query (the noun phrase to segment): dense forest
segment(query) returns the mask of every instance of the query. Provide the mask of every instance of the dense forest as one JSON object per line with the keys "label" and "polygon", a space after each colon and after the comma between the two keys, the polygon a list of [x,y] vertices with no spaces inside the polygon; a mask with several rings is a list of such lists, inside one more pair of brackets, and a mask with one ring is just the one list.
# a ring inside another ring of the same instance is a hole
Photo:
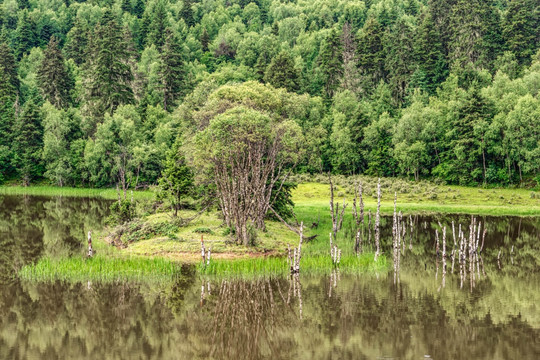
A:
{"label": "dense forest", "polygon": [[[296,172],[350,174],[438,179],[450,184],[540,184],[540,4],[535,0],[280,0],[91,0],[0,0],[0,181],[30,183],[46,180],[57,185],[134,188],[157,183],[183,188],[193,181],[185,168],[176,166],[180,157],[197,169],[195,177],[207,172],[205,161],[213,156],[215,169],[224,161],[235,162],[235,150],[226,143],[263,135],[261,128],[274,140],[279,133],[280,149],[273,154],[279,169],[294,168]],[[180,177],[185,182],[173,184]]]}

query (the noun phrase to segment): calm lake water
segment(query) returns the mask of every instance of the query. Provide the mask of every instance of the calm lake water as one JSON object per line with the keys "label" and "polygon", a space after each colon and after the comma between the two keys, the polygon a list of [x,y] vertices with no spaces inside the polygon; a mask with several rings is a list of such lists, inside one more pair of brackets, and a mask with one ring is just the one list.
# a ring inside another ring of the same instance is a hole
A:
{"label": "calm lake water", "polygon": [[[107,215],[108,202],[92,199],[0,196],[0,359],[190,359],[194,358],[243,359],[540,359],[540,218],[479,217],[478,221],[488,226],[481,262],[472,285],[469,275],[462,288],[457,264],[452,275],[450,254],[443,286],[443,266],[435,258],[435,230],[439,221],[447,226],[453,221],[469,226],[470,216],[415,217],[412,241],[408,238],[402,255],[400,274],[389,273],[352,276],[336,272],[328,276],[310,276],[302,273],[298,278],[267,279],[254,281],[205,279],[186,266],[176,280],[168,284],[32,283],[20,281],[15,274],[18,268],[41,257],[83,256],[86,230],[99,228]],[[389,235],[391,231],[390,221],[383,221],[384,251],[392,262]],[[452,243],[450,229],[446,241]]]}

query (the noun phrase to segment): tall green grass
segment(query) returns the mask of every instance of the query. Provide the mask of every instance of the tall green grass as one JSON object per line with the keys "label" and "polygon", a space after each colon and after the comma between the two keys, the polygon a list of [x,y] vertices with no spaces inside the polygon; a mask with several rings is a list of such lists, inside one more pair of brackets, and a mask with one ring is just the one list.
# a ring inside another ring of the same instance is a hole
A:
{"label": "tall green grass", "polygon": [[[261,257],[259,258],[254,258],[231,260],[213,260],[209,265],[197,264],[198,273],[206,275],[210,275],[218,277],[242,277],[246,278],[274,276],[287,276],[290,272],[286,257]],[[330,274],[334,269],[338,268],[340,272],[350,274],[355,274],[379,272],[384,272],[388,270],[388,266],[386,258],[382,256],[375,262],[373,253],[366,253],[358,256],[354,255],[347,255],[342,257],[339,266],[333,266],[330,255],[324,256],[303,256],[300,263],[300,270],[301,274],[320,275]]]}
{"label": "tall green grass", "polygon": [[[47,186],[31,186],[27,187],[17,186],[0,186],[0,194],[5,195],[21,195],[46,196],[84,197],[99,198],[114,200],[118,198],[118,195],[116,189],[103,189],[81,188]],[[153,198],[153,192],[148,190],[143,191],[134,191],[133,196],[135,200],[145,200]],[[131,198],[131,191],[128,191],[127,196]]]}
{"label": "tall green grass", "polygon": [[42,258],[36,263],[22,267],[19,273],[19,277],[24,280],[35,281],[54,281],[58,280],[75,282],[86,281],[97,281],[108,282],[125,280],[132,281],[167,281],[173,279],[175,275],[180,273],[181,265],[172,261],[160,258],[117,258],[97,257],[88,259],[80,257],[73,257],[69,258],[57,259]]}

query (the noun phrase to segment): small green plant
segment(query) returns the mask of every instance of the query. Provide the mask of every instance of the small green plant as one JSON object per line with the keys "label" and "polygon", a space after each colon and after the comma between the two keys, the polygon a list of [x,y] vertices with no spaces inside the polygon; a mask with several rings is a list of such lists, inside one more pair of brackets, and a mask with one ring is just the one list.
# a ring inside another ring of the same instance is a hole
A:
{"label": "small green plant", "polygon": [[213,232],[210,228],[206,227],[201,227],[193,230],[193,232],[197,233],[206,234],[213,234]]}

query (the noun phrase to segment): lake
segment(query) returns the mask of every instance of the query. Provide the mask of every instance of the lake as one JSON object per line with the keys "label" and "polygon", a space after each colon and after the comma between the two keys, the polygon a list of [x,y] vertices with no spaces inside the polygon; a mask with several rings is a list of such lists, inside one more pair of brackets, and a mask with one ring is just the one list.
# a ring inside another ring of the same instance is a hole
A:
{"label": "lake", "polygon": [[[311,276],[307,273],[292,277],[251,280],[206,278],[197,274],[193,266],[184,266],[176,278],[169,283],[105,283],[25,282],[17,278],[17,269],[42,257],[84,256],[87,230],[100,228],[108,214],[108,201],[96,199],[0,196],[0,359],[179,359],[183,358],[252,359],[540,359],[540,217],[476,217],[488,229],[478,265],[462,282],[457,259],[453,271],[450,249],[447,254],[445,275],[441,256],[437,257],[435,231],[440,224],[448,226],[446,238],[449,247],[453,242],[451,222],[469,227],[471,216],[445,215],[413,216],[414,232],[405,237],[405,248],[400,248],[400,270],[380,274],[348,275],[335,271],[327,276]],[[382,223],[383,252],[392,263],[391,218],[386,217]]]}

